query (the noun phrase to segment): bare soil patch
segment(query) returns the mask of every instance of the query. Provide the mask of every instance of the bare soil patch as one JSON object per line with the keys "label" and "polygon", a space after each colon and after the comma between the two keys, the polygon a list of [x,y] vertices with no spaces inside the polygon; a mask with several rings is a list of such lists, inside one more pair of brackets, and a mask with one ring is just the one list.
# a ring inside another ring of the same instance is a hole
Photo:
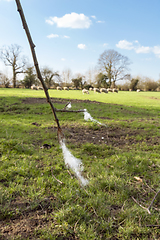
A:
{"label": "bare soil patch", "polygon": [[[105,128],[106,127],[100,127],[96,130],[90,129],[91,128],[87,128],[73,127],[73,126],[69,128],[63,128],[64,132],[65,135],[66,133],[66,138],[68,143],[72,143],[76,145],[80,145],[89,142],[87,143],[100,144],[105,144],[110,145],[114,147],[120,147],[118,148],[126,147],[129,145],[137,144],[138,142],[142,142],[142,141],[142,140],[136,137],[141,135],[141,136],[145,135],[145,130],[141,129],[137,129],[135,130],[128,128],[113,127],[109,127]],[[147,142],[146,143],[155,145],[160,144],[160,139],[157,137],[152,138],[148,137],[144,137],[143,142]]]}
{"label": "bare soil patch", "polygon": [[[49,213],[53,211],[52,206],[52,202],[54,201],[54,197],[50,196],[37,204],[37,207],[32,209],[32,203],[30,202],[25,202],[19,197],[18,197],[12,201],[11,202],[9,208],[15,215],[8,220],[6,219],[0,221],[0,234],[1,232],[0,238],[1,240],[12,239],[15,237],[19,236],[20,238],[18,239],[36,239],[38,238],[34,238],[35,232],[50,225],[51,224],[48,217]],[[19,209],[19,214],[16,214],[16,209]],[[53,220],[52,218],[52,222],[53,224]]]}
{"label": "bare soil patch", "polygon": [[10,219],[10,221],[1,221],[0,225],[0,229],[2,237],[0,237],[1,240],[12,239],[15,237],[19,236],[20,237],[23,239],[35,239],[34,236],[35,229],[36,230],[38,230],[46,226],[47,226],[48,221],[47,218],[42,210],[40,210],[38,211],[30,212],[30,213],[22,215],[19,218],[15,219]]}
{"label": "bare soil patch", "polygon": [[[131,146],[138,143],[145,142],[149,145],[156,145],[160,144],[160,140],[157,136],[153,137],[146,136],[146,131],[143,129],[139,129],[123,128],[115,126],[116,127],[110,126],[106,127],[102,126],[97,126],[97,128],[95,129],[91,127],[84,127],[73,125],[71,126],[62,126],[62,128],[66,141],[66,143],[71,144],[69,143],[76,145],[77,147],[81,147],[81,145],[86,143],[101,144],[105,144],[109,146],[121,148],[125,148],[129,146]],[[57,132],[57,128],[50,126],[52,127],[48,127],[47,131]]]}
{"label": "bare soil patch", "polygon": [[[71,99],[55,98],[51,98],[51,99],[54,105],[54,103],[60,104],[64,104],[68,102],[77,103],[82,103],[80,102],[89,103],[103,104],[107,104],[105,103],[104,103],[96,101],[84,100],[75,99]],[[25,98],[27,99],[22,99],[22,102],[25,104],[43,104],[47,103],[47,99],[45,98]]]}
{"label": "bare soil patch", "polygon": [[[135,136],[138,134],[136,131],[132,131],[127,129],[126,130],[118,128],[119,127],[111,128],[99,127],[97,130],[73,127],[69,128],[71,129],[67,129],[67,131],[69,134],[69,136],[67,136],[68,141],[74,143],[74,144],[78,143],[81,144],[85,143],[102,144],[113,145],[111,146],[117,147],[117,146],[121,147],[127,144],[127,143],[131,144],[136,143],[136,141],[134,137]],[[131,137],[133,136],[133,139],[131,139],[127,140],[126,137],[127,135]]]}

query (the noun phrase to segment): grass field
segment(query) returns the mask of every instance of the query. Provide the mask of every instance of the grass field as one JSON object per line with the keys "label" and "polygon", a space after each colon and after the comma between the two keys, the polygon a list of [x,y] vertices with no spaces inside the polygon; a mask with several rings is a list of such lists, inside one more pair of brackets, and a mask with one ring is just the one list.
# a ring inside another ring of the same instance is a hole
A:
{"label": "grass field", "polygon": [[[160,189],[160,92],[125,92],[102,94],[96,94],[92,92],[88,95],[83,95],[81,91],[63,91],[49,90],[54,106],[58,109],[62,109],[71,100],[73,110],[86,108],[93,118],[106,125],[106,127],[90,121],[85,121],[83,113],[57,113],[66,141],[67,147],[75,157],[82,160],[84,167],[83,176],[90,181],[86,187],[82,186],[72,171],[65,166],[61,149],[57,137],[56,125],[50,107],[46,101],[44,91],[35,91],[27,89],[0,89],[0,240],[22,239],[83,239],[113,239],[160,239],[160,194],[158,194],[150,209],[150,215],[147,210],[155,195]],[[41,148],[45,144],[52,145],[49,149]]]}

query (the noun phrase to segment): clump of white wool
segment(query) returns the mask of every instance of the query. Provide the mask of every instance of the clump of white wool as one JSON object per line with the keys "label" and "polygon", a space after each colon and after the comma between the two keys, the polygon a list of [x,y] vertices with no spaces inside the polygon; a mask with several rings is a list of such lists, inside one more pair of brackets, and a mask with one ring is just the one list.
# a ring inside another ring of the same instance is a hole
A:
{"label": "clump of white wool", "polygon": [[77,177],[80,181],[83,186],[85,186],[89,183],[87,179],[84,178],[81,174],[83,170],[83,168],[82,161],[73,156],[69,150],[66,146],[64,142],[64,140],[62,141],[60,141],[61,146],[62,150],[65,163],[66,166],[72,169],[75,173]]}
{"label": "clump of white wool", "polygon": [[72,103],[69,103],[66,108],[69,109],[72,107],[71,104]]}
{"label": "clump of white wool", "polygon": [[84,120],[89,121],[87,120],[92,120],[90,121],[95,122],[103,126],[108,127],[104,124],[103,124],[100,122],[94,119],[90,114],[91,113],[88,113],[87,109],[84,109],[84,113],[83,111],[84,115]]}

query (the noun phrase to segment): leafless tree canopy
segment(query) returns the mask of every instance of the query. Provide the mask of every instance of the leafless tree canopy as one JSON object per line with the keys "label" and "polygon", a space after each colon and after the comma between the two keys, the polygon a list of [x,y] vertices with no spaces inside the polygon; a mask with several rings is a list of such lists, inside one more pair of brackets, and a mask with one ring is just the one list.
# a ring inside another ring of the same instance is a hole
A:
{"label": "leafless tree canopy", "polygon": [[65,86],[67,86],[71,81],[72,77],[72,73],[71,69],[68,68],[68,69],[63,70],[62,73],[62,81],[63,81]]}
{"label": "leafless tree canopy", "polygon": [[100,56],[98,60],[98,63],[100,67],[100,70],[105,74],[106,74],[109,80],[109,81],[110,86],[113,80],[114,84],[116,81],[126,79],[124,78],[128,75],[127,73],[129,69],[128,70],[128,65],[131,63],[128,58],[128,57],[122,55],[116,51],[111,49],[112,50],[107,50],[103,52]]}
{"label": "leafless tree canopy", "polygon": [[58,80],[59,79],[59,75],[58,72],[53,72],[50,68],[46,67],[45,67],[40,71],[42,72],[42,76],[44,80],[47,87],[48,88],[49,88],[53,85],[55,80],[54,78],[55,76]]}
{"label": "leafless tree canopy", "polygon": [[24,68],[26,64],[26,59],[25,57],[21,57],[21,53],[22,51],[20,46],[16,44],[12,44],[11,46],[5,46],[1,49],[0,54],[0,58],[4,63],[6,66],[10,66],[12,67],[13,75],[13,87],[16,87],[16,77],[18,73],[22,73]]}
{"label": "leafless tree canopy", "polygon": [[10,79],[6,76],[8,75],[4,75],[6,74],[0,72],[0,85],[5,87],[8,88],[10,84]]}

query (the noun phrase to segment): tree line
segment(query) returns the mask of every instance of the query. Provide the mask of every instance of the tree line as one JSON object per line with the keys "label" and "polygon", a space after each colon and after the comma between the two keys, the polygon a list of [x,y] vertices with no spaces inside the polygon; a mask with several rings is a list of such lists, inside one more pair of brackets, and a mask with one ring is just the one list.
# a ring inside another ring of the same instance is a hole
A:
{"label": "tree line", "polygon": [[[129,73],[129,66],[132,62],[127,57],[122,55],[113,49],[109,49],[104,51],[99,57],[97,66],[93,69],[89,69],[84,76],[80,73],[73,76],[72,71],[69,69],[64,70],[60,75],[58,71],[54,71],[48,67],[44,67],[40,70],[48,90],[50,88],[55,88],[58,86],[65,87],[71,87],[76,89],[80,89],[84,88],[88,89],[91,87],[115,88],[116,86],[120,90],[136,90],[138,87],[142,90],[156,90],[159,86],[159,82],[149,79],[145,80],[140,79],[140,77],[136,78],[131,78],[131,75]],[[0,85],[4,87],[14,87],[12,88],[20,87],[31,88],[32,85],[40,86],[40,82],[37,77],[34,67],[27,62],[27,57],[22,55],[22,47],[16,44],[12,44],[11,46],[3,46],[0,50],[0,59],[6,66],[10,66],[12,69],[12,79],[8,78],[5,73],[0,72]],[[17,76],[23,73],[23,80],[17,80]],[[121,80],[126,83],[121,84],[120,81]]]}
{"label": "tree line", "polygon": [[135,77],[137,78],[132,78],[130,81],[128,80],[123,83],[118,85],[118,89],[124,91],[137,91],[135,90],[140,89],[142,91],[160,91],[160,80],[156,81],[155,80],[148,77],[140,76]]}

